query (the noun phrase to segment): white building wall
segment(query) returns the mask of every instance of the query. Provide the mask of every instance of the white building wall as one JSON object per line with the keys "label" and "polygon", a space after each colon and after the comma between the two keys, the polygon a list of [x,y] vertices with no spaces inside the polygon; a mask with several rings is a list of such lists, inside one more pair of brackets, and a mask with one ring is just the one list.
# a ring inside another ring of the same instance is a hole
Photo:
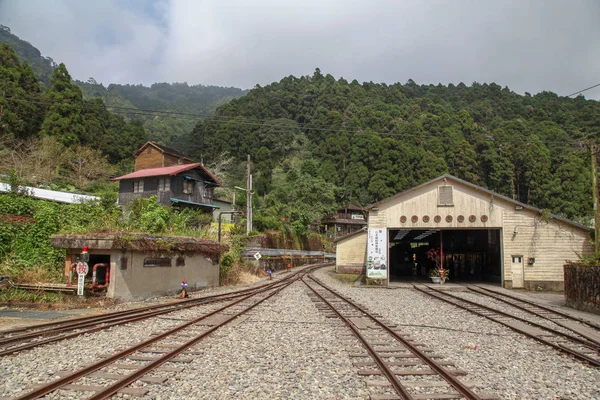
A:
{"label": "white building wall", "polygon": [[[551,218],[545,220],[539,213],[526,208],[516,207],[515,203],[508,201],[489,193],[450,179],[445,182],[440,179],[429,184],[377,205],[375,210],[369,211],[368,228],[409,229],[501,229],[503,286],[512,287],[513,274],[511,266],[512,256],[523,256],[525,261],[524,272],[525,288],[532,290],[539,288],[563,290],[563,266],[566,260],[576,260],[579,254],[585,254],[593,251],[588,230]],[[451,185],[453,189],[453,206],[438,206],[438,189],[439,185]],[[351,262],[345,258],[359,255],[354,249],[348,255],[338,253],[338,257],[344,257],[344,262]],[[535,263],[527,264],[528,258],[535,258]],[[429,216],[429,222],[424,221],[423,216]],[[440,216],[440,222],[435,222],[435,216]],[[464,216],[463,222],[459,222],[458,216]],[[475,216],[474,222],[469,220],[469,216]],[[417,216],[417,222],[412,221],[413,216]],[[402,216],[406,217],[405,222],[401,222]],[[452,217],[450,222],[445,218]],[[517,234],[513,233],[517,226]]]}

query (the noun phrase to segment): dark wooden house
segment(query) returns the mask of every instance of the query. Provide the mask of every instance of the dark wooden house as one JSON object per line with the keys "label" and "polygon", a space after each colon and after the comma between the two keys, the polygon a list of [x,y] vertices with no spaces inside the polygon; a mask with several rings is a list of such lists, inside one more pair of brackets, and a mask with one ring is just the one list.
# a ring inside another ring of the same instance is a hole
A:
{"label": "dark wooden house", "polygon": [[194,161],[178,151],[149,141],[141,147],[135,155],[135,164],[134,171],[152,168],[166,167],[175,165],[190,164]]}
{"label": "dark wooden house", "polygon": [[329,215],[322,220],[322,228],[328,237],[335,238],[356,232],[360,230],[368,224],[365,217],[365,212],[360,207],[350,204],[345,207],[337,210],[337,213]]}
{"label": "dark wooden house", "polygon": [[213,188],[222,186],[218,179],[205,168],[201,162],[191,164],[175,165],[164,167],[143,169],[113,179],[120,181],[119,196],[119,204],[125,205],[135,198],[156,196],[160,204],[205,208],[208,213],[219,206],[213,205]]}

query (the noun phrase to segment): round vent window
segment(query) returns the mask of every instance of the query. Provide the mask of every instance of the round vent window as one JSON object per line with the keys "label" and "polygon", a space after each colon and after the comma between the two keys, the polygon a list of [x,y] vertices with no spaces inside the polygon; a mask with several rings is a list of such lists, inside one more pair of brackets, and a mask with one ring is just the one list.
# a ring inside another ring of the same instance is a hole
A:
{"label": "round vent window", "polygon": [[469,217],[469,221],[471,222],[475,222],[476,220],[476,216],[474,215],[470,215]]}
{"label": "round vent window", "polygon": [[411,217],[411,221],[414,223],[418,222],[418,216],[414,215]]}
{"label": "round vent window", "polygon": [[407,217],[403,215],[403,216],[400,217],[400,222],[402,223],[406,223],[407,219]]}
{"label": "round vent window", "polygon": [[445,219],[448,223],[452,222],[453,218],[451,215],[447,215]]}
{"label": "round vent window", "polygon": [[441,220],[441,216],[437,215],[434,217],[434,221],[437,223],[439,223]]}
{"label": "round vent window", "polygon": [[464,222],[465,217],[463,215],[459,215],[457,218],[457,221],[460,223]]}
{"label": "round vent window", "polygon": [[488,221],[488,216],[486,215],[482,215],[480,219],[481,219],[481,222],[485,222],[484,223]]}
{"label": "round vent window", "polygon": [[428,221],[429,223],[430,217],[427,215],[426,215],[422,217],[423,222],[427,223]]}

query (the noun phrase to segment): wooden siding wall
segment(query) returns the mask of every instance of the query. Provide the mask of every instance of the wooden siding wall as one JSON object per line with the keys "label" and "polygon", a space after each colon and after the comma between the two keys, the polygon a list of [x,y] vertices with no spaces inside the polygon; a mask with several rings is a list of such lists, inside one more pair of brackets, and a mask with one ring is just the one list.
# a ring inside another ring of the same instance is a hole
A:
{"label": "wooden siding wall", "polygon": [[150,146],[151,150],[152,149],[150,154],[148,154],[146,149],[136,157],[134,171],[145,169],[163,167],[163,157],[162,153],[155,148]]}
{"label": "wooden siding wall", "polygon": [[161,178],[168,178],[164,177],[153,177],[143,178],[144,184],[144,191],[141,193],[133,193],[133,183],[136,179],[121,180],[119,188],[119,204],[124,205],[137,198],[144,197],[149,197],[153,195],[157,195],[157,201],[161,204],[167,206],[171,204],[170,198],[173,196],[171,191],[158,192],[158,180]]}
{"label": "wooden siding wall", "polygon": [[[435,183],[426,187],[421,188],[400,198],[391,200],[388,204],[380,206],[380,210],[369,214],[369,228],[414,229],[455,229],[468,228],[477,229],[502,228],[502,209],[495,207],[497,200],[486,194],[453,184],[453,196],[454,206],[438,206],[437,187],[442,183]],[[473,222],[469,221],[469,215],[474,215],[477,219]],[[436,223],[433,218],[439,214],[441,221]],[[410,219],[414,216],[418,216],[418,220],[415,224]],[[458,215],[464,216],[464,222],[458,222]],[[489,217],[485,223],[480,219],[483,215]],[[400,219],[403,215],[408,218],[403,224]],[[428,222],[423,221],[424,216],[430,217]],[[453,217],[451,222],[446,221],[447,216]]]}
{"label": "wooden siding wall", "polygon": [[336,271],[339,273],[362,273],[364,270],[366,258],[368,236],[366,231],[346,239],[343,239],[337,243],[336,252]]}
{"label": "wooden siding wall", "polygon": [[[182,200],[195,202],[205,204],[213,204],[213,199],[206,196],[207,192],[207,186],[203,181],[207,178],[195,170],[191,170],[182,173],[174,177],[171,182],[171,189],[173,197]],[[193,194],[183,194],[183,183],[186,176],[192,178],[195,184]]]}
{"label": "wooden siding wall", "polygon": [[[546,221],[535,213],[527,210],[516,211],[514,207],[504,210],[502,239],[504,246],[504,282],[506,287],[512,287],[512,273],[511,268],[512,256],[523,256],[525,288],[530,290],[543,289],[563,290],[563,266],[566,260],[576,261],[579,254],[585,254],[593,251],[590,241],[589,233],[573,226],[553,219]],[[529,258],[535,258],[535,262],[531,264],[527,263]]]}
{"label": "wooden siding wall", "polygon": [[168,167],[168,166],[184,164],[187,163],[180,157],[168,154],[164,154],[163,163],[162,167]]}
{"label": "wooden siding wall", "polygon": [[[445,184],[453,186],[453,207],[437,206],[437,187],[444,184],[441,180],[379,205],[379,210],[369,212],[368,228],[413,229],[484,229],[497,228],[501,230],[502,245],[503,283],[505,287],[512,288],[512,279],[511,256],[520,256],[524,257],[524,280],[526,289],[535,290],[539,288],[557,290],[563,290],[563,266],[566,260],[577,260],[579,254],[588,254],[593,251],[588,231],[554,219],[545,222],[538,213],[526,209],[516,210],[515,204],[451,180]],[[344,243],[338,252],[342,264],[355,263],[365,255],[358,255],[356,249]],[[464,222],[458,223],[457,215],[464,215]],[[438,224],[433,220],[437,214],[442,218]],[[469,215],[475,215],[477,221],[469,222]],[[528,258],[535,258],[534,264],[528,264]],[[489,218],[485,223],[481,219],[482,214]],[[425,215],[429,216],[429,222],[422,222]],[[446,221],[447,214],[453,217],[451,222]],[[418,221],[414,223],[410,219],[417,215]],[[406,215],[406,222],[402,223],[400,218]],[[515,225],[518,233],[514,235]],[[364,247],[366,250],[366,237]]]}

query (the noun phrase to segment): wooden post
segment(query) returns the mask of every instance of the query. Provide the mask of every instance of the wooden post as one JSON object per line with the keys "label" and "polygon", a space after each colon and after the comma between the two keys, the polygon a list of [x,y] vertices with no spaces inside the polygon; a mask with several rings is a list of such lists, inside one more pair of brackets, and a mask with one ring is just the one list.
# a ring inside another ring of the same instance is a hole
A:
{"label": "wooden post", "polygon": [[597,256],[600,249],[600,207],[598,203],[599,201],[598,177],[597,174],[597,163],[596,156],[597,146],[593,144],[590,144],[591,159],[592,165],[593,198],[594,222],[594,228],[595,236],[594,240],[595,250]]}
{"label": "wooden post", "polygon": [[252,231],[252,186],[251,163],[251,158],[249,154],[247,156],[247,183],[246,188],[247,214],[246,219],[247,217],[247,235]]}

